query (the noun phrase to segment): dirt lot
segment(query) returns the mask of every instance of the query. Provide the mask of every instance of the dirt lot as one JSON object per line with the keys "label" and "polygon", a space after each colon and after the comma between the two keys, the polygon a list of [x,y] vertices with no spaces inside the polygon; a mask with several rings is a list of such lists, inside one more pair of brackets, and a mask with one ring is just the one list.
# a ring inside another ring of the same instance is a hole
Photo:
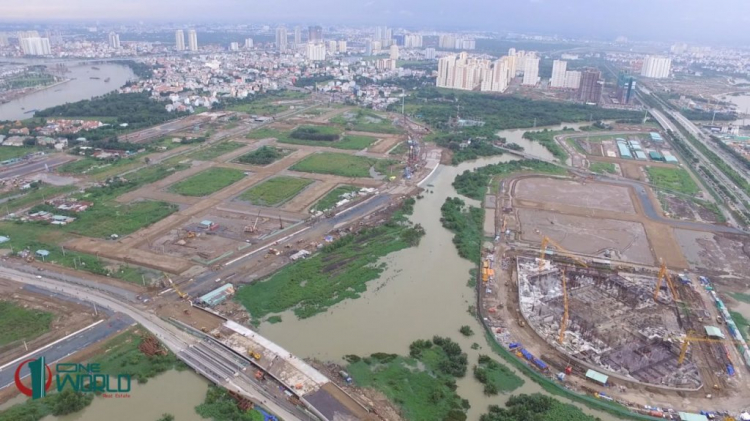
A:
{"label": "dirt lot", "polygon": [[[21,288],[20,284],[0,279],[0,293],[4,300],[11,301],[25,308],[41,310],[54,314],[55,316],[50,327],[50,331],[34,339],[27,342],[29,349],[35,349],[60,338],[70,333],[89,325],[97,320],[92,309],[70,302],[32,293]],[[0,348],[0,363],[10,361],[26,352],[22,344],[14,343]]]}
{"label": "dirt lot", "polygon": [[745,282],[750,271],[750,240],[728,235],[716,235],[709,233],[702,233],[674,228],[675,235],[679,241],[681,248],[693,269],[701,269],[704,274],[724,275],[728,278],[736,277]]}
{"label": "dirt lot", "polygon": [[629,194],[628,188],[599,184],[583,184],[573,181],[548,178],[535,178],[520,179],[516,184],[515,195],[518,199],[537,200],[542,199],[547,202],[569,205],[628,213],[636,213]]}
{"label": "dirt lot", "polygon": [[[659,197],[662,207],[671,218],[681,220],[687,220],[712,224],[719,223],[717,215],[712,211],[703,206],[698,203],[673,195],[665,193],[659,193]],[[664,205],[667,205],[665,210]]]}
{"label": "dirt lot", "polygon": [[566,215],[547,211],[530,209],[518,209],[518,213],[522,229],[522,240],[531,242],[539,243],[544,235],[548,236],[565,248],[573,252],[594,255],[600,254],[606,249],[615,250],[620,260],[648,264],[655,264],[644,228],[640,223],[605,219],[596,219],[579,216]]}

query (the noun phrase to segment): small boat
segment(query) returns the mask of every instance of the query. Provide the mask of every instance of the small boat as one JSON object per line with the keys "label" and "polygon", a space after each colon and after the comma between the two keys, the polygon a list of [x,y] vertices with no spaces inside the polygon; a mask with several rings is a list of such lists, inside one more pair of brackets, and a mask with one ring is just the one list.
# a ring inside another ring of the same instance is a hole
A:
{"label": "small boat", "polygon": [[90,67],[95,70],[100,70],[100,68],[94,66]]}
{"label": "small boat", "polygon": [[90,77],[90,79],[97,80],[101,79],[98,77]]}
{"label": "small boat", "polygon": [[108,77],[105,79],[104,78],[104,82],[110,82],[111,79]]}

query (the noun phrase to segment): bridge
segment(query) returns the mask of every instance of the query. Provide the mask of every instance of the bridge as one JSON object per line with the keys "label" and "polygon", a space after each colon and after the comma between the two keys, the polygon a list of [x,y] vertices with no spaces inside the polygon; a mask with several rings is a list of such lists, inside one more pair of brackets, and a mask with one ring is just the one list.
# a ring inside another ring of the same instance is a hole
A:
{"label": "bridge", "polygon": [[[222,332],[227,339],[221,341],[174,320],[167,321],[160,318],[152,312],[130,303],[121,296],[115,297],[102,290],[88,287],[85,281],[74,283],[28,273],[6,267],[0,267],[0,277],[54,293],[74,297],[80,300],[88,301],[108,310],[126,315],[152,333],[179,358],[198,373],[217,385],[237,394],[287,421],[377,420],[360,404],[318,371],[271,341],[228,319],[222,327]],[[257,361],[248,357],[249,347],[263,356]],[[274,381],[265,381],[254,376],[259,369]],[[286,399],[275,395],[278,389],[277,383],[282,385]]]}

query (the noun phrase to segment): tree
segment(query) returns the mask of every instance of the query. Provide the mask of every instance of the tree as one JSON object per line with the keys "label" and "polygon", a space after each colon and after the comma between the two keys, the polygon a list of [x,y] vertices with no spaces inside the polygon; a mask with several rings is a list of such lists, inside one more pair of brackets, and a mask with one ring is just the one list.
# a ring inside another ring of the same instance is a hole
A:
{"label": "tree", "polygon": [[175,417],[171,414],[165,413],[156,421],[174,421]]}
{"label": "tree", "polygon": [[70,389],[66,389],[56,395],[52,411],[53,415],[58,416],[70,414],[79,411],[89,405],[93,399],[93,395],[74,391]]}
{"label": "tree", "polygon": [[466,325],[465,325],[461,327],[459,331],[465,336],[472,336],[474,333],[470,326]]}

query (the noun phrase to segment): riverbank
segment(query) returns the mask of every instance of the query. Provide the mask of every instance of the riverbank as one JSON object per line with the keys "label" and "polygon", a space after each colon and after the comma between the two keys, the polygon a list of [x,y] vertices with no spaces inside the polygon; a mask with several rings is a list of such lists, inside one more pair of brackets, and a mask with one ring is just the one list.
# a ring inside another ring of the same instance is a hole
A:
{"label": "riverbank", "polygon": [[[0,105],[8,103],[15,100],[19,100],[26,96],[34,94],[57,86],[62,85],[71,81],[73,79],[64,79],[66,80],[59,81],[52,84],[34,88],[32,90],[21,93],[17,96],[14,96],[10,98],[4,98],[0,101]],[[29,117],[33,117],[33,113],[29,113]]]}

